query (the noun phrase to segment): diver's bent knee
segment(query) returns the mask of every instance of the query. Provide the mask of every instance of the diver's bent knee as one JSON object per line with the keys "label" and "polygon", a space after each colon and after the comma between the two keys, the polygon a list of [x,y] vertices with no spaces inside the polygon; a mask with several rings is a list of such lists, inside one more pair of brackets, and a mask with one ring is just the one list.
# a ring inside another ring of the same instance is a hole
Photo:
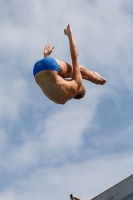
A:
{"label": "diver's bent knee", "polygon": [[72,73],[73,71],[73,69],[71,65],[67,64],[66,65],[62,67],[59,74],[67,75]]}

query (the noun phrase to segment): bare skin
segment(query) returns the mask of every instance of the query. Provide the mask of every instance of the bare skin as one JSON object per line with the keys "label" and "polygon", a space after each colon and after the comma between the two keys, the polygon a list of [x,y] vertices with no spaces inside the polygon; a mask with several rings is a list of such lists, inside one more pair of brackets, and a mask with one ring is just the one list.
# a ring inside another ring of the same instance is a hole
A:
{"label": "bare skin", "polygon": [[[102,85],[106,83],[106,79],[104,78],[96,72],[92,71],[91,71],[87,68],[81,65],[78,67],[80,68],[80,72],[82,76],[82,78],[87,80],[93,83]],[[61,70],[59,74],[64,78],[73,78],[73,67],[71,65],[66,62],[59,60],[55,59],[59,65]],[[54,48],[52,45],[47,45],[44,49],[44,57],[49,57],[52,52]]]}
{"label": "bare skin", "polygon": [[[92,82],[93,83],[102,85],[106,83],[106,79],[104,78],[96,72],[92,71],[91,71],[87,68],[83,66],[79,65],[81,66],[79,66],[82,77],[82,78]],[[59,60],[55,59],[59,65],[61,70],[61,72],[59,74],[64,78],[71,78],[69,77],[73,78],[73,67],[69,64],[66,62]],[[54,46],[53,46],[49,44],[50,45],[47,45],[44,49],[44,57],[49,57],[52,52],[54,48]]]}
{"label": "bare skin", "polygon": [[[76,96],[78,93],[80,89],[82,82],[82,78],[90,81],[93,83],[103,85],[106,81],[106,79],[105,79],[96,72],[91,71],[85,67],[84,66],[80,66],[78,62],[78,53],[74,39],[74,38],[70,25],[68,25],[64,32],[65,35],[68,36],[72,61],[72,66],[69,64],[63,61],[55,59],[60,67],[60,74],[56,71],[50,71],[48,70],[40,72],[35,76],[36,81],[41,88],[44,93],[48,98],[56,103],[60,104],[64,104],[69,100]],[[49,57],[52,52],[54,48],[52,45],[47,45],[44,49],[44,57]],[[69,81],[64,78],[73,78]]]}
{"label": "bare skin", "polygon": [[[91,71],[87,68],[85,66],[79,65],[80,71],[82,78],[91,82],[98,85],[98,84],[102,85],[106,83],[107,80],[100,75],[96,72],[95,71]],[[64,78],[73,78],[73,67],[69,64],[63,61],[57,60],[56,58],[56,60],[58,63],[61,69],[61,72],[59,74]]]}
{"label": "bare skin", "polygon": [[[78,62],[78,53],[75,42],[74,38],[70,25],[68,25],[64,32],[65,35],[68,36],[70,48],[71,58],[72,58],[73,70],[73,79],[70,81],[65,80],[62,76],[59,75],[57,71],[46,70],[44,71],[39,72],[35,77],[36,81],[41,88],[45,95],[50,99],[56,103],[60,104],[64,104],[69,100],[76,96],[80,89],[82,83],[82,79]],[[53,49],[53,47],[51,46],[46,46],[45,50],[44,48],[44,53],[45,57],[48,57],[49,56]],[[61,71],[62,73],[62,68]]]}

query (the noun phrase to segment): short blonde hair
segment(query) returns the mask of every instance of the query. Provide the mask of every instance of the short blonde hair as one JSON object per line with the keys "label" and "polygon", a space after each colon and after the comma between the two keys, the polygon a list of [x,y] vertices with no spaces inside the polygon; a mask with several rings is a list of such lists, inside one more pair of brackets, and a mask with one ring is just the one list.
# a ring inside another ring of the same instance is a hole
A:
{"label": "short blonde hair", "polygon": [[72,98],[76,99],[80,99],[83,98],[86,93],[86,90],[84,86],[82,84],[78,93],[75,97]]}

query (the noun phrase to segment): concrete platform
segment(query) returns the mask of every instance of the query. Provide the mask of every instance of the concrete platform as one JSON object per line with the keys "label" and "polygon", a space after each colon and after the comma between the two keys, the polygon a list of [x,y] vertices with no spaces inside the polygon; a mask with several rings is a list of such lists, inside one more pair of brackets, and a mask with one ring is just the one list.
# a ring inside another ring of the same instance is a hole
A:
{"label": "concrete platform", "polygon": [[133,200],[133,175],[131,175],[131,176],[125,179],[112,187],[99,195],[92,199],[93,200]]}

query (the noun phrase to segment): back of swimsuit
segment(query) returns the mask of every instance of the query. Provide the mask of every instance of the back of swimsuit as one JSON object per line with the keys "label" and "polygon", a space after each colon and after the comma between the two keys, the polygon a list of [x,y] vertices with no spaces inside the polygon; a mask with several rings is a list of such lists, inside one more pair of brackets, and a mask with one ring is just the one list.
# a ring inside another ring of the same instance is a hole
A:
{"label": "back of swimsuit", "polygon": [[53,70],[58,72],[59,74],[60,70],[60,67],[55,59],[51,57],[47,57],[47,58],[42,59],[36,62],[34,66],[33,71],[34,76],[38,73],[44,70]]}

